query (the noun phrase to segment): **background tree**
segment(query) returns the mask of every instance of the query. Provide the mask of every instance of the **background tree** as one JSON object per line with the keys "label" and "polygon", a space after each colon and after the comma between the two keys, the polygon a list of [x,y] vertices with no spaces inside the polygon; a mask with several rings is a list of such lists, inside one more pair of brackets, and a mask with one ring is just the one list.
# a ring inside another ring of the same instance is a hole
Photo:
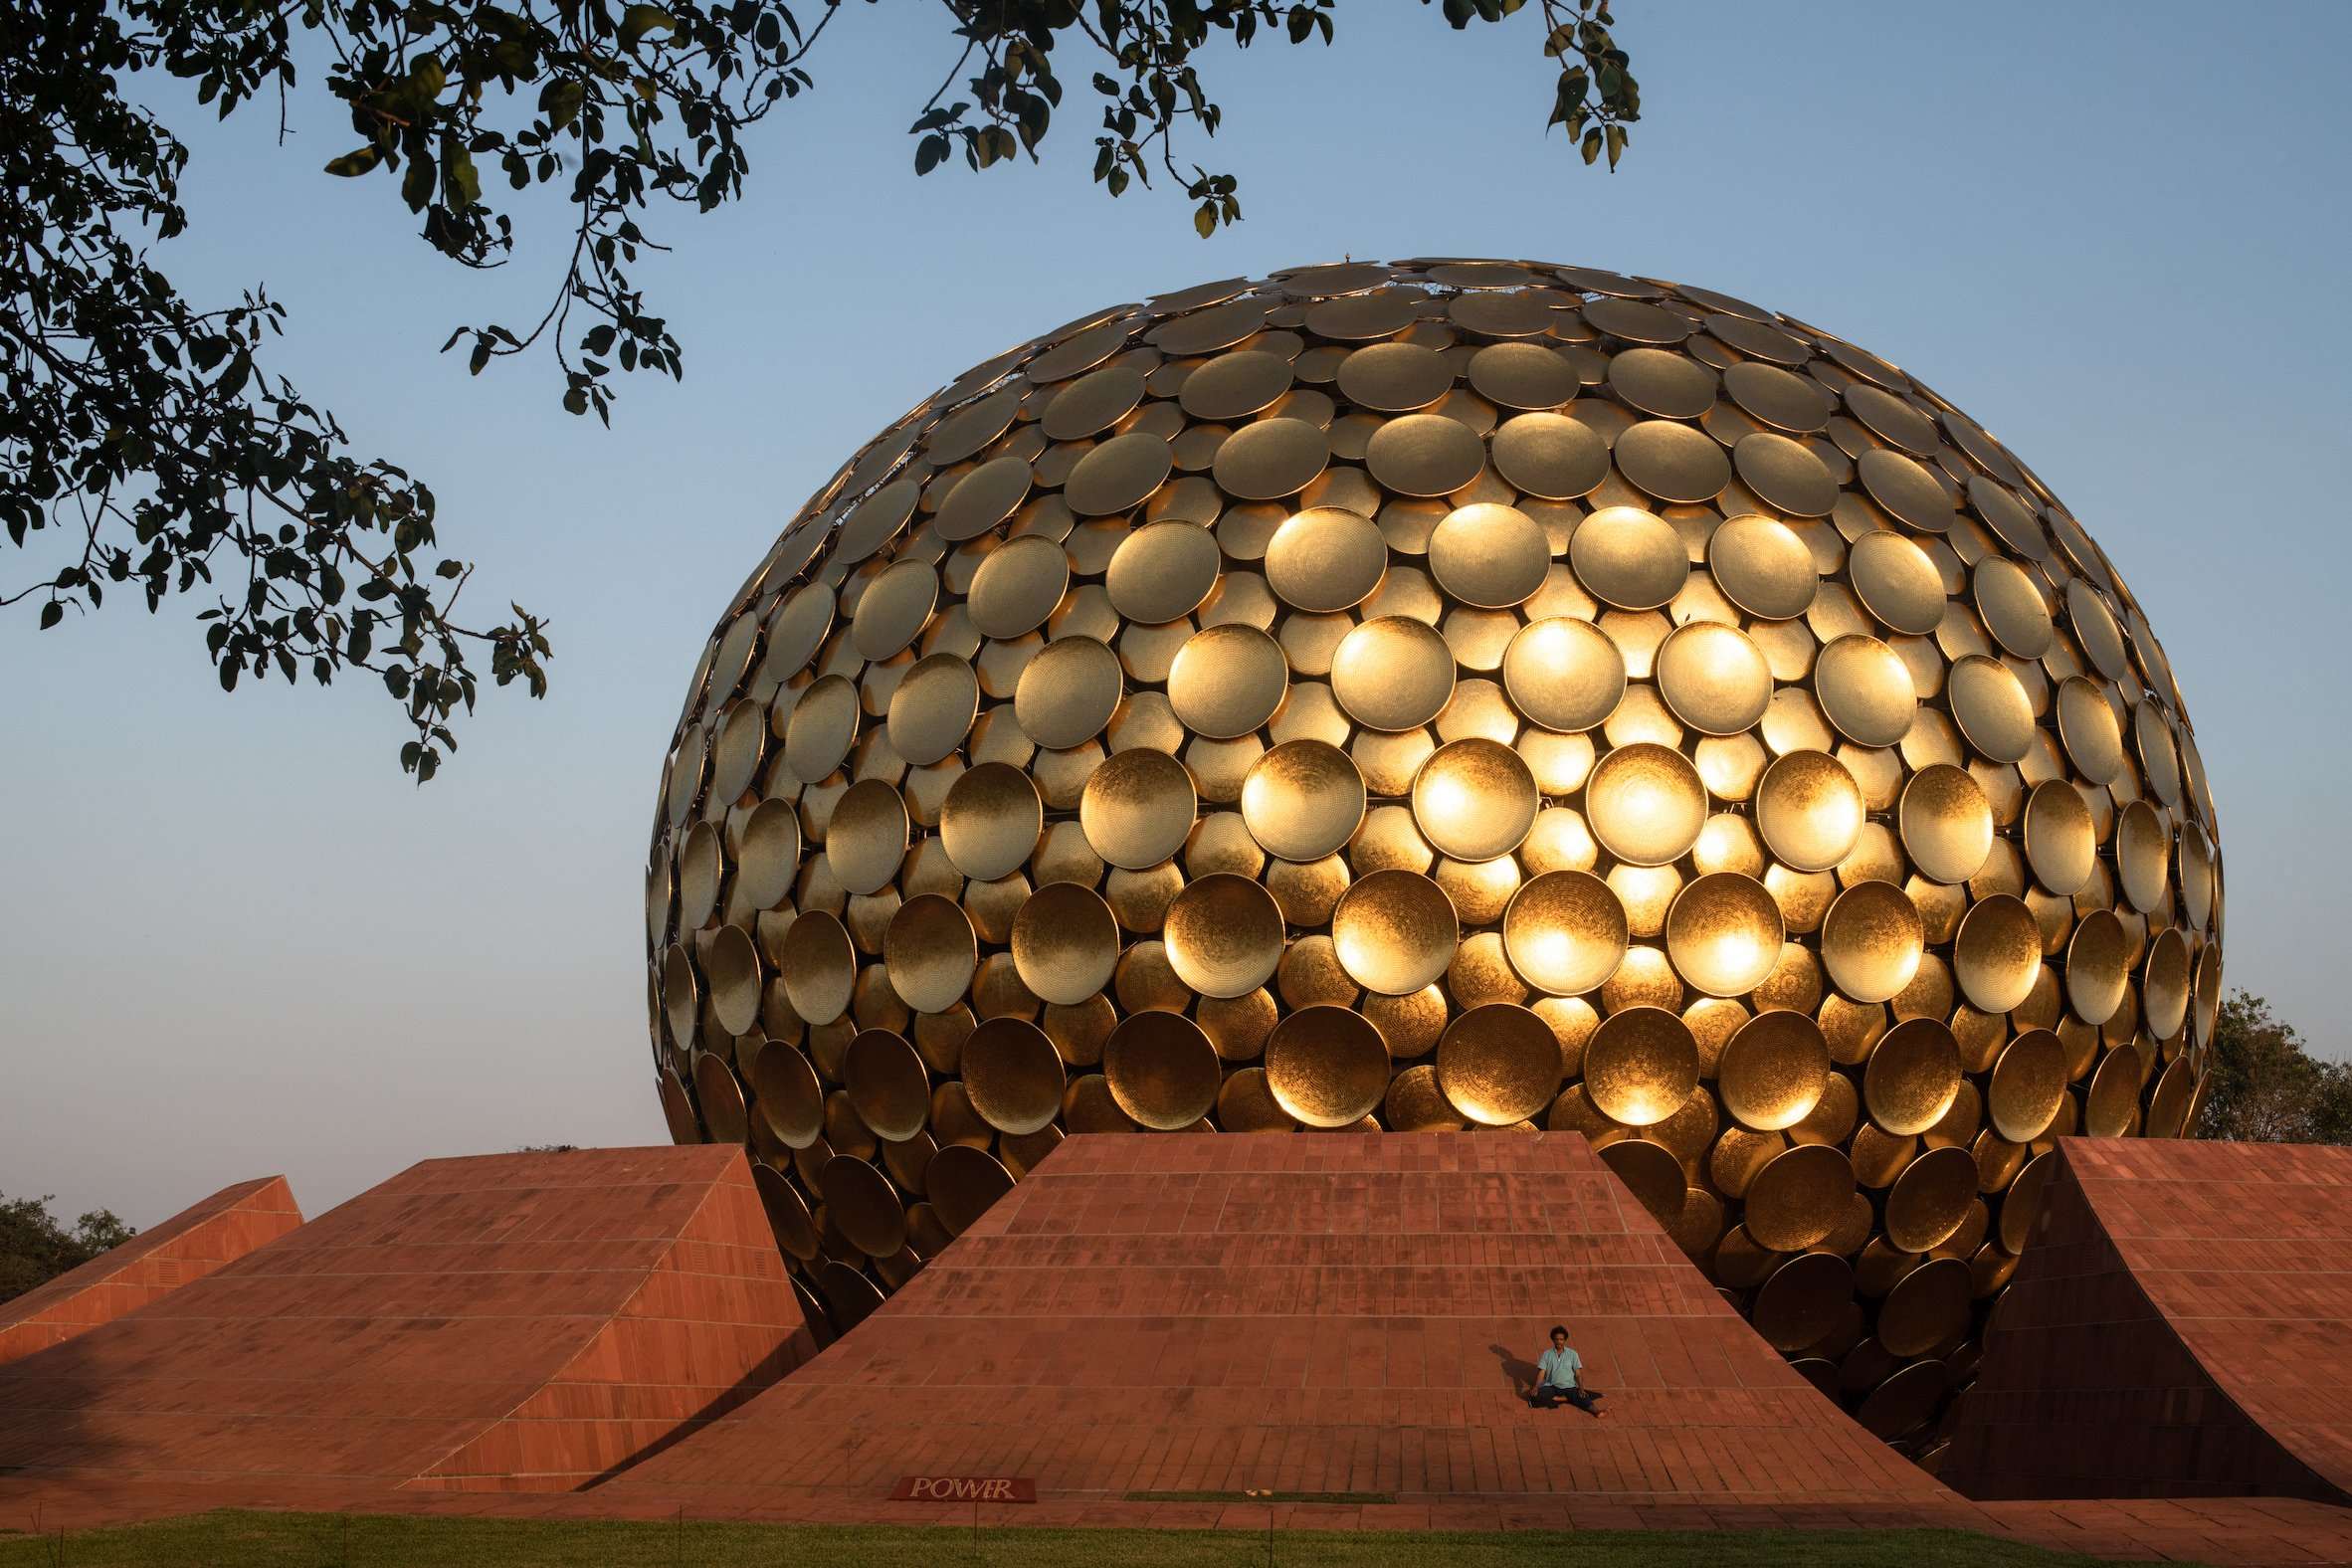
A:
{"label": "background tree", "polygon": [[0,1193],[0,1303],[14,1298],[129,1240],[136,1232],[103,1208],[82,1215],[70,1231],[48,1209],[55,1197],[9,1199]]}
{"label": "background tree", "polygon": [[2201,1136],[2244,1141],[2352,1144],[2352,1064],[2314,1058],[2299,1031],[2273,1015],[2266,1000],[2239,989],[2226,999],[2219,1014],[2210,1068],[2215,1079],[2199,1131]]}
{"label": "background tree", "polygon": [[[415,214],[431,249],[469,270],[503,265],[516,239],[506,199],[555,184],[573,208],[568,261],[535,321],[460,326],[443,351],[464,345],[471,372],[551,342],[567,410],[609,422],[617,375],[681,375],[684,350],[632,278],[657,204],[707,211],[743,193],[747,129],[811,86],[811,55],[848,5],[804,0],[810,23],[776,0],[49,0],[0,10],[0,514],[13,547],[50,543],[60,563],[0,600],[36,604],[42,628],[131,590],[153,611],[175,593],[213,601],[198,614],[221,684],[372,672],[406,716],[402,766],[429,779],[477,699],[481,652],[493,682],[544,693],[547,623],[516,605],[490,624],[459,619],[472,567],[440,552],[435,495],[394,462],[357,455],[336,418],[266,366],[286,314],[259,286],[231,304],[187,301],[147,249],[188,226],[178,191],[188,149],[127,87],[142,73],[177,78],[222,118],[276,95],[281,127],[301,71],[323,62],[325,89],[347,107],[356,144],[325,165],[329,175],[377,179]],[[1082,82],[1098,111],[1092,178],[1112,196],[1158,177],[1183,192],[1202,236],[1242,217],[1236,176],[1195,163],[1179,144],[1221,125],[1195,57],[1213,43],[1330,41],[1336,0],[945,0],[936,13],[954,61],[911,124],[918,175],[960,156],[975,171],[1037,154],[1072,84]],[[1537,0],[1544,54],[1558,63],[1546,125],[1561,125],[1587,164],[1621,156],[1640,100],[1605,0]],[[1527,0],[1442,0],[1440,15],[1457,30],[1520,12]]]}

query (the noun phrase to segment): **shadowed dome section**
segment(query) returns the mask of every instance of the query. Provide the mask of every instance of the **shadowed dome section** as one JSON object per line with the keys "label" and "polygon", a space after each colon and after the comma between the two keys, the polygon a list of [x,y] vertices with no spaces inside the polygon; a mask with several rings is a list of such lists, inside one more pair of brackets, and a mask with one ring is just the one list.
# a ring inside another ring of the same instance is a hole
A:
{"label": "shadowed dome section", "polygon": [[1817,327],[1718,293],[1573,266],[1426,259],[1228,280],[1086,313],[962,374],[851,458],[790,520],[719,619],[695,670],[662,775],[645,884],[654,1075],[675,1138],[746,1143],[795,1277],[841,1328],[869,1314],[1071,1132],[1547,1129],[1581,1131],[1730,1300],[1871,1431],[1929,1455],[2028,1233],[2054,1139],[2194,1128],[2221,982],[2222,888],[2214,804],[2171,668],[2115,564],[2011,449],[1898,366]]}

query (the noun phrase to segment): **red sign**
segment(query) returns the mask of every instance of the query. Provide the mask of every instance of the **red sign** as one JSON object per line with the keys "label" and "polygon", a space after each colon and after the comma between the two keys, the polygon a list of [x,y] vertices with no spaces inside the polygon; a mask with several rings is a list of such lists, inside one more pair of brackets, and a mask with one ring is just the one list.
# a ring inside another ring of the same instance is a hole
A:
{"label": "red sign", "polygon": [[889,1500],[968,1502],[1036,1503],[1037,1495],[1035,1480],[1029,1477],[918,1475],[900,1476]]}

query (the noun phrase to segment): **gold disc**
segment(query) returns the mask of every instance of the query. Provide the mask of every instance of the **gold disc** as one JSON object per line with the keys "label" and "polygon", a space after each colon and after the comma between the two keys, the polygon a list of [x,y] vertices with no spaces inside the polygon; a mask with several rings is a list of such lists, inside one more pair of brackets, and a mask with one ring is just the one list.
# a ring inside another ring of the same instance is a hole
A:
{"label": "gold disc", "polygon": [[1577,996],[1597,990],[1615,974],[1628,949],[1629,927],[1626,911],[1616,892],[1601,878],[1584,871],[1562,870],[1544,873],[1523,883],[1511,897],[1501,921],[1506,954],[1513,968],[1536,990],[1556,996]]}
{"label": "gold disc", "polygon": [[1455,656],[1443,637],[1427,623],[1407,616],[1393,615],[1370,619],[1348,631],[1331,654],[1330,674],[1332,692],[1340,707],[1358,722],[1376,730],[1398,732],[1414,729],[1435,719],[1453,695],[1456,678]]}
{"label": "gold disc", "polygon": [[1102,860],[1123,870],[1142,871],[1172,858],[1192,833],[1199,800],[1190,774],[1180,762],[1162,752],[1142,748],[1116,753],[1096,767],[1086,780],[1079,802],[1079,822],[1088,844]]}
{"label": "gold disc", "polygon": [[1669,958],[1683,980],[1698,990],[1717,997],[1743,996],[1761,984],[1778,965],[1786,933],[1780,908],[1770,892],[1753,878],[1736,872],[1718,872],[1696,878],[1676,894],[1665,920],[1665,932]]}
{"label": "gold disc", "polygon": [[1292,363],[1273,353],[1256,350],[1238,350],[1216,356],[1198,365],[1185,379],[1177,398],[1182,409],[1196,419],[1214,421],[1242,419],[1259,413],[1275,403],[1293,385]]}
{"label": "gold disc", "polygon": [[763,984],[759,953],[748,932],[741,925],[723,927],[705,956],[704,966],[709,985],[710,1008],[721,1028],[734,1035],[748,1034],[756,1026]]}
{"label": "gold disc", "polygon": [[1014,716],[1023,733],[1043,748],[1058,750],[1078,746],[1098,734],[1114,715],[1125,688],[1118,657],[1107,645],[1089,636],[1068,636],[1049,643],[1023,666],[1015,687]]}
{"label": "gold disc", "polygon": [[1827,516],[1839,498],[1840,487],[1837,478],[1814,452],[1800,442],[1776,433],[1759,431],[1740,438],[1732,448],[1733,465],[1741,483],[1774,509],[1795,517]]}
{"label": "gold disc", "polygon": [[1970,744],[1997,762],[2017,762],[2025,758],[2033,747],[2036,730],[2031,700],[2016,675],[2006,666],[1984,655],[1969,655],[1955,661],[1947,676],[1947,701],[1957,725]]}
{"label": "gold disc", "polygon": [[814,1025],[830,1024],[848,1009],[856,979],[857,963],[849,932],[834,915],[818,909],[801,913],[786,931],[779,956],[778,968],[788,1002],[804,1022]]}
{"label": "gold disc", "polygon": [[1660,1007],[1634,1006],[1608,1016],[1586,1043],[1583,1066],[1584,1087],[1597,1107],[1612,1119],[1627,1126],[1648,1126],[1663,1121],[1681,1108],[1698,1081],[1697,1045],[1687,1025],[1675,1014]]}
{"label": "gold disc", "polygon": [[1217,485],[1228,494],[1240,500],[1274,500],[1296,493],[1322,474],[1330,459],[1330,442],[1325,432],[1313,424],[1294,418],[1265,418],[1239,428],[1219,446],[1212,468]]}
{"label": "gold disc", "polygon": [[1973,597],[1987,629],[2006,652],[2022,659],[2039,659],[2048,651],[2054,637],[2054,624],[2049,605],[2024,568],[2004,557],[1991,556],[1977,562],[1972,571]]}
{"label": "gold disc", "polygon": [[1043,1002],[1073,1007],[1101,992],[1110,980],[1119,955],[1118,927],[1109,905],[1091,888],[1072,882],[1052,882],[1035,890],[1024,900],[1013,921],[1010,946],[1016,970],[1023,984]]}
{"label": "gold disc", "polygon": [[1159,435],[1139,430],[1112,437],[1083,453],[1063,485],[1063,496],[1072,511],[1082,517],[1123,513],[1141,504],[1170,476],[1174,458],[1168,442]]}
{"label": "gold disc", "polygon": [[1429,496],[1448,494],[1470,484],[1484,467],[1485,449],[1478,436],[1457,420],[1433,414],[1409,414],[1389,420],[1373,433],[1364,458],[1372,477],[1387,490],[1404,495]]}
{"label": "gold disc", "polygon": [[1842,863],[1855,848],[1866,823],[1864,799],[1851,772],[1834,757],[1822,751],[1793,751],[1767,766],[1755,789],[1755,813],[1758,830],[1771,854],[1792,871],[1807,873],[1826,871]]}
{"label": "gold disc", "polygon": [[1825,428],[1833,410],[1829,398],[1815,382],[1767,364],[1749,361],[1729,366],[1722,374],[1725,390],[1741,409],[1762,423],[1803,435]]}
{"label": "gold disc", "polygon": [[904,801],[889,784],[878,779],[865,779],[851,785],[836,803],[826,834],[826,860],[836,881],[851,894],[876,893],[894,880],[906,855],[909,820]]}
{"label": "gold disc", "polygon": [[2042,969],[2043,944],[2040,927],[2030,907],[2020,898],[2002,892],[1977,899],[1964,916],[1954,938],[1953,972],[1971,1007],[1988,1014],[2007,1014],[2026,1002]]}
{"label": "gold disc", "polygon": [[1007,454],[980,465],[958,480],[942,501],[930,525],[941,540],[958,542],[978,537],[1002,525],[1030,494],[1035,481],[1033,466],[1025,456]]}
{"label": "gold disc", "polygon": [[1440,1085],[1448,1101],[1474,1123],[1505,1127],[1534,1115],[1550,1103],[1559,1089],[1561,1070],[1560,1046],[1549,1025],[1537,1013],[1510,1003],[1489,1003],[1471,1008],[1454,1020],[1440,1040],[1436,1064]]}
{"label": "gold disc", "polygon": [[884,971],[891,986],[906,1006],[919,1013],[941,1013],[956,1005],[968,991],[977,966],[977,942],[969,918],[956,900],[936,893],[922,893],[905,899],[892,914],[883,940]]}
{"label": "gold disc", "polygon": [[1750,1180],[1743,1203],[1743,1226],[1758,1245],[1775,1252],[1799,1252],[1824,1240],[1845,1216],[1856,1191],[1853,1168],[1845,1152],[1827,1144],[1800,1144],[1773,1157]]}
{"label": "gold disc", "polygon": [[1693,503],[1714,499],[1731,480],[1731,466],[1721,447],[1700,429],[1664,420],[1646,420],[1633,425],[1618,437],[1613,449],[1614,464],[1626,480],[1647,493],[1670,502]]}
{"label": "gold disc", "polygon": [[1557,413],[1526,413],[1505,421],[1492,435],[1493,468],[1508,485],[1525,494],[1558,501],[1587,495],[1610,476],[1609,450],[1602,436],[1589,425]]}
{"label": "gold disc", "polygon": [[1010,1135],[1028,1135],[1051,1124],[1061,1109],[1066,1086],[1064,1064],[1048,1036],[1033,1023],[1013,1017],[998,1017],[981,1022],[964,1043],[960,1064],[961,1078],[974,1110],[991,1126]]}
{"label": "gold disc", "polygon": [[2117,820],[2113,843],[2118,881],[2127,902],[2142,913],[2153,913],[2168,900],[2170,834],[2160,815],[2144,801],[2133,801],[2124,807]]}
{"label": "gold disc", "polygon": [[1106,569],[1104,587],[1114,611],[1131,622],[1154,626],[1182,619],[1203,603],[1217,585],[1223,557],[1211,530],[1191,521],[1168,519],[1148,524],[1128,534],[1114,551]]}
{"label": "gold disc", "polygon": [[1525,839],[1541,803],[1533,773],[1515,750],[1490,739],[1468,738],[1451,742],[1429,755],[1414,779],[1411,800],[1416,823],[1432,845],[1442,853],[1467,862],[1483,862],[1511,853]]}
{"label": "gold disc", "polygon": [[1772,678],[1765,656],[1743,632],[1721,623],[1700,621],[1679,626],[1657,647],[1654,667],[1660,694],[1678,719],[1704,734],[1720,736],[1741,733],[1762,719],[1773,693]]}
{"label": "gold disc", "polygon": [[961,656],[943,653],[921,659],[905,673],[890,695],[886,720],[889,745],[904,762],[921,767],[942,760],[963,743],[977,713],[979,686],[974,667]]}
{"label": "gold disc", "polygon": [[1821,651],[1815,666],[1814,686],[1824,716],[1842,733],[1862,746],[1891,746],[1902,740],[1911,725],[1916,705],[1915,690],[1908,668],[1890,646],[1868,635],[1851,634],[1837,638]]}
{"label": "gold disc", "polygon": [[1723,1048],[1714,1073],[1724,1111],[1743,1127],[1755,1132],[1777,1132],[1802,1122],[1820,1102],[1830,1078],[1831,1060],[1828,1045],[1819,1024],[1802,1012],[1776,1010],[1762,1013],[1740,1026]]}
{"label": "gold disc", "polygon": [[1283,861],[1307,863],[1335,854],[1353,837],[1365,813],[1366,791],[1362,775],[1345,751],[1323,740],[1308,738],[1281,742],[1268,750],[1245,775],[1240,800],[1241,815],[1252,837],[1270,854]]}
{"label": "gold disc", "polygon": [[1311,506],[1291,515],[1274,531],[1265,550],[1266,583],[1283,602],[1311,613],[1332,613],[1352,608],[1378,588],[1387,569],[1388,548],[1378,525],[1369,518],[1339,506]]}
{"label": "gold disc", "polygon": [[1252,733],[1267,722],[1280,705],[1288,686],[1288,665],[1279,643],[1253,625],[1237,622],[1213,626],[1192,635],[1177,652],[1167,675],[1167,696],[1177,718],[1189,731],[1215,739],[1231,739]]}
{"label": "gold disc", "polygon": [[1288,1116],[1310,1127],[1333,1128],[1352,1125],[1379,1108],[1389,1088],[1390,1058],[1377,1028],[1358,1013],[1340,1006],[1316,1005],[1288,1014],[1274,1028],[1265,1046],[1265,1079],[1274,1099]]}
{"label": "gold disc", "polygon": [[1383,412],[1401,413],[1423,408],[1443,397],[1451,388],[1454,377],[1452,364],[1436,350],[1414,343],[1393,341],[1373,344],[1351,351],[1339,364],[1336,381],[1340,393],[1359,407]]}
{"label": "gold disc", "polygon": [[1015,1182],[1010,1172],[984,1149],[962,1144],[950,1144],[942,1146],[924,1171],[925,1189],[932,1209],[951,1235],[960,1236],[983,1216],[998,1198],[1011,1190]]}
{"label": "gold disc", "polygon": [[1598,1149],[1599,1156],[1650,1216],[1665,1225],[1677,1214],[1687,1189],[1682,1168],[1674,1153],[1658,1143],[1646,1139],[1626,1137],[1614,1140]]}
{"label": "gold disc", "polygon": [[695,1095],[702,1108],[703,1118],[713,1141],[724,1143],[742,1143],[748,1133],[748,1114],[739,1083],[724,1061],[706,1053],[696,1053],[692,1074]]}
{"label": "gold disc", "polygon": [[1696,844],[1708,817],[1706,791],[1692,762],[1670,746],[1639,741],[1607,752],[1585,784],[1586,812],[1593,835],[1612,856],[1635,866],[1665,866],[1678,859]]}
{"label": "gold disc", "polygon": [[2068,1004],[2077,1017],[2094,1026],[2105,1024],[2121,1005],[2128,983],[2129,939],[2121,921],[2111,909],[2094,909],[2081,918],[2068,942],[2065,957],[2065,985]]}
{"label": "gold disc", "polygon": [[1368,990],[1385,996],[1403,996],[1420,990],[1443,976],[1455,958],[1461,932],[1454,904],[1441,886],[1424,875],[1400,869],[1384,869],[1358,878],[1340,897],[1331,915],[1331,934],[1339,961],[1350,977]]}
{"label": "gold disc", "polygon": [[1465,1120],[1446,1098],[1438,1082],[1436,1065],[1425,1062],[1398,1073],[1388,1085],[1381,1116],[1390,1131],[1409,1132],[1461,1130]]}
{"label": "gold disc", "polygon": [[1485,501],[1455,508],[1440,522],[1430,537],[1428,551],[1430,570],[1441,588],[1458,600],[1480,608],[1499,609],[1519,605],[1544,586],[1550,565],[1549,545],[1543,528],[1518,507]]}
{"label": "gold disc", "polygon": [[927,1072],[911,1046],[899,1035],[888,1030],[867,1029],[853,1038],[843,1060],[843,1083],[858,1116],[879,1138],[900,1143],[921,1133],[930,1110],[930,1086]]}
{"label": "gold disc", "polygon": [[806,1058],[797,1050],[780,1041],[768,1041],[753,1055],[748,1076],[757,1096],[759,1113],[768,1126],[788,1148],[801,1149],[811,1146],[821,1136],[824,1120],[824,1088]]}
{"label": "gold disc", "polygon": [[1760,1289],[1749,1313],[1753,1328],[1774,1348],[1788,1354],[1815,1344],[1836,1328],[1843,1313],[1851,1309],[1855,1292],[1854,1271],[1843,1258],[1827,1253],[1803,1253],[1778,1265]]}
{"label": "gold disc", "polygon": [[887,1258],[906,1245],[905,1212],[885,1176],[865,1160],[837,1153],[820,1169],[817,1184],[825,1202],[827,1219],[855,1249],[869,1257]]}
{"label": "gold disc", "polygon": [[1002,640],[1016,639],[1043,626],[1067,592],[1070,576],[1068,555],[1060,543],[1033,533],[1008,541],[982,559],[969,587],[966,608],[974,629],[985,637]]}
{"label": "gold disc", "polygon": [[1614,641],[1589,621],[1552,617],[1520,628],[1506,648],[1501,665],[1502,679],[1513,704],[1531,721],[1558,732],[1577,733],[1600,725],[1617,709],[1626,689],[1625,658]]}
{"label": "gold disc", "polygon": [[1894,518],[1913,528],[1937,534],[1948,530],[1954,520],[1954,499],[1916,460],[1882,449],[1865,452],[1856,462],[1856,474],[1871,497]]}
{"label": "gold disc", "polygon": [[1717,399],[1717,377],[1708,368],[1678,352],[1654,348],[1635,348],[1612,355],[1607,367],[1607,385],[1625,404],[1650,415],[1672,419],[1693,419],[1706,412]]}
{"label": "gold disc", "polygon": [[1503,342],[1485,345],[1470,356],[1466,371],[1470,385],[1481,396],[1505,409],[1549,410],[1571,401],[1580,389],[1576,371],[1560,353],[1539,343]]}
{"label": "gold disc", "polygon": [[1820,578],[1810,550],[1789,526],[1775,518],[1750,514],[1729,518],[1708,537],[1707,558],[1717,585],[1736,607],[1765,620],[1788,620],[1800,616],[1815,602]]}
{"label": "gold disc", "polygon": [[1856,883],[1838,896],[1822,919],[1821,953],[1828,976],[1843,994],[1859,1003],[1882,1002],[1902,991],[1916,975],[1924,949],[1924,928],[1917,909],[1899,886],[1889,882],[1873,881]]}
{"label": "gold disc", "polygon": [[1994,822],[1990,802],[1975,778],[1963,769],[1945,764],[1931,764],[1912,775],[1899,800],[1898,819],[1903,847],[1920,874],[1937,882],[1965,883],[1982,869],[1992,849]]}
{"label": "gold disc", "polygon": [[1876,1042],[1868,1059],[1863,1081],[1863,1102],[1874,1124],[1897,1137],[1917,1134],[1935,1126],[1951,1107],[1962,1083],[1959,1048],[1951,1030],[1935,1018],[1911,1018],[1898,1024]]}
{"label": "gold disc", "polygon": [[1295,1131],[1299,1123],[1282,1108],[1271,1089],[1265,1069],[1250,1066],[1228,1075],[1220,1088],[1215,1112],[1219,1130],[1231,1133]]}
{"label": "gold disc", "polygon": [[1932,634],[1942,622],[1948,606],[1942,580],[1933,562],[1917,544],[1898,533],[1880,530],[1864,534],[1849,551],[1848,568],[1855,595],[1868,612],[1896,632],[1916,636]]}
{"label": "gold disc", "polygon": [[826,676],[809,685],[794,701],[787,723],[784,752],[786,768],[794,778],[804,783],[818,783],[839,768],[856,736],[860,710],[857,687],[841,676]]}
{"label": "gold disc", "polygon": [[1034,783],[1022,770],[1001,762],[982,762],[959,775],[948,790],[939,813],[941,849],[957,871],[976,881],[995,882],[1013,874],[1029,861],[1043,831],[1043,806]]}
{"label": "gold disc", "polygon": [[1273,895],[1255,879],[1229,873],[1216,873],[1188,882],[1167,906],[1162,933],[1168,961],[1180,981],[1202,996],[1222,999],[1248,995],[1273,976],[1283,952],[1284,923]]}
{"label": "gold disc", "polygon": [[1671,524],[1643,508],[1627,505],[1603,506],[1581,520],[1570,537],[1569,560],[1577,580],[1594,596],[1617,608],[1636,611],[1660,608],[1675,598],[1686,582],[1690,568],[1686,546]]}
{"label": "gold disc", "polygon": [[1207,1036],[1188,1017],[1155,1009],[1131,1014],[1118,1025],[1104,1045],[1103,1076],[1119,1109],[1140,1125],[1159,1131],[1182,1130],[1203,1118],[1214,1108],[1222,1077],[1217,1055]]}
{"label": "gold disc", "polygon": [[1965,1145],[1930,1149],[1908,1164],[1888,1192],[1885,1211],[1887,1244],[1899,1251],[1916,1254],[1941,1246],[1963,1226],[1978,1195],[1980,1173],[1974,1157]]}
{"label": "gold disc", "polygon": [[2153,1039],[2167,1042],[2180,1032],[2186,1019],[2190,993],[2191,968],[2186,940],[2177,928],[2168,928],[2152,941],[2143,969],[2141,988],[2144,1027]]}

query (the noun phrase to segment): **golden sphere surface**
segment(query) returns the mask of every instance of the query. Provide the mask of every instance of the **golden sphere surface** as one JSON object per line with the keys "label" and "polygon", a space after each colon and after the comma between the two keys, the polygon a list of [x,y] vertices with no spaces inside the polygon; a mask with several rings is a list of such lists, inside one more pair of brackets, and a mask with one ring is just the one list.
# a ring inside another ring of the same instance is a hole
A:
{"label": "golden sphere surface", "polygon": [[665,763],[648,870],[649,992],[658,1089],[676,1139],[741,1140],[807,1307],[842,1328],[866,1314],[1071,1131],[1573,1128],[1591,1138],[1672,1237],[1764,1333],[1885,1437],[1925,1453],[2023,1246],[2060,1134],[2175,1136],[2197,1126],[2221,982],[2222,871],[2208,780],[2167,659],[2112,561],[2010,449],[1897,366],[1817,328],[1715,293],[1575,267],[1424,260],[1226,281],[1088,313],[966,372],[855,454],[787,524],[710,635]]}

